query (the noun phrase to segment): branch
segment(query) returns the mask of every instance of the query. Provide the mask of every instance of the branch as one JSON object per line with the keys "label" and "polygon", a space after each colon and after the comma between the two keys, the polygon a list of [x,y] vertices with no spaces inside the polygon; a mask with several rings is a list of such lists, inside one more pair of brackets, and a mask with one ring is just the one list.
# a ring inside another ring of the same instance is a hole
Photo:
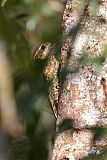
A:
{"label": "branch", "polygon": [[[93,1],[84,1],[68,0],[66,6],[64,13],[63,20],[63,33],[67,38],[62,46],[66,44],[67,48],[61,50],[61,67],[67,71],[65,75],[59,99],[58,110],[58,117],[56,123],[58,134],[55,141],[53,151],[52,160],[78,160],[82,158],[91,154],[101,154],[107,145],[107,142],[103,143],[105,139],[101,138],[94,140],[96,133],[95,131],[92,131],[92,128],[103,128],[107,126],[107,72],[107,62],[106,58],[107,50],[107,1],[102,0],[99,4],[95,5]],[[102,145],[99,150],[99,144]]]}
{"label": "branch", "polygon": [[6,48],[4,43],[1,39],[0,41],[0,103],[1,123],[3,131],[5,131],[6,134],[9,135],[14,138],[22,138],[20,137],[24,136],[24,129],[19,119],[19,117],[17,113],[17,109],[14,95],[13,90],[12,80],[10,70],[10,66],[8,60],[6,56]]}

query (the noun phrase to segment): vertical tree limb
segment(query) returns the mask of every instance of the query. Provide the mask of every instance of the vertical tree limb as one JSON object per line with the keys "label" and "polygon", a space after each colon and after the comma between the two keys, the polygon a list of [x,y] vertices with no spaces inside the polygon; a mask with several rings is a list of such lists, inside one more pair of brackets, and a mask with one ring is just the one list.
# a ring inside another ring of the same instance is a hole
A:
{"label": "vertical tree limb", "polygon": [[1,123],[2,129],[4,130],[6,134],[11,136],[15,138],[21,138],[21,136],[24,136],[24,129],[19,119],[18,112],[17,114],[17,109],[15,99],[13,92],[12,78],[11,77],[10,66],[8,60],[6,56],[6,48],[4,43],[3,40],[0,40],[0,105]]}
{"label": "vertical tree limb", "polygon": [[[68,0],[66,6],[64,13],[63,20],[63,28],[70,41],[65,41],[69,49],[70,47],[70,53],[68,62],[66,58],[68,55],[68,48],[65,53],[62,48],[61,55],[64,62],[67,62],[67,66],[65,66],[67,71],[62,89],[60,96],[58,107],[58,117],[56,123],[58,130],[59,131],[55,141],[53,151],[52,160],[78,160],[82,158],[91,154],[99,154],[105,149],[107,145],[106,140],[104,142],[104,138],[95,139],[96,132],[91,129],[96,128],[105,128],[107,125],[107,109],[106,104],[107,96],[106,92],[107,88],[107,62],[106,58],[107,52],[107,0],[102,0],[98,5],[94,5],[94,1],[85,1],[89,3],[85,3],[84,1]],[[79,23],[78,29],[76,31],[72,41],[72,37],[68,33],[72,32],[77,27],[77,23]],[[60,130],[64,123],[66,127]],[[68,127],[65,122],[69,121]]]}

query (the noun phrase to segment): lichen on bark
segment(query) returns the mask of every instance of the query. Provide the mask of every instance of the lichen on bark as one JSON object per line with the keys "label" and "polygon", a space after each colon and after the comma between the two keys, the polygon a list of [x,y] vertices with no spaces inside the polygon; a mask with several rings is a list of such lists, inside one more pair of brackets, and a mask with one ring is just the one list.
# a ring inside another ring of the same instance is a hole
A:
{"label": "lichen on bark", "polygon": [[[58,108],[58,117],[56,121],[57,131],[58,131],[54,145],[53,151],[52,160],[78,160],[82,158],[91,154],[101,154],[107,145],[106,140],[103,144],[104,138],[99,138],[94,141],[95,135],[95,130],[91,130],[94,128],[105,128],[107,125],[107,77],[107,57],[106,59],[107,51],[107,0],[101,0],[96,6],[93,1],[86,1],[68,0],[64,11],[62,27],[63,27],[63,34],[67,37],[65,41],[67,45],[67,50],[61,50],[61,62],[64,62],[63,68],[60,73],[66,70],[66,72],[60,93]],[[67,122],[68,120],[70,124],[66,127],[61,132],[61,127],[63,123]],[[63,48],[64,43],[61,47]],[[69,57],[68,54],[68,49],[69,51]]]}

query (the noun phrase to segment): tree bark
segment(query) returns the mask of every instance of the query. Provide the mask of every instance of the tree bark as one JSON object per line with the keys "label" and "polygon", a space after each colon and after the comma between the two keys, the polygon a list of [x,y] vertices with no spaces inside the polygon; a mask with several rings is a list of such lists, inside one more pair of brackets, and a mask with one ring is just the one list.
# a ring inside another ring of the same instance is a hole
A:
{"label": "tree bark", "polygon": [[101,154],[105,149],[107,145],[107,137],[102,137],[96,138],[96,132],[95,128],[106,128],[107,124],[107,60],[106,56],[107,52],[107,0],[103,0],[95,4],[95,1],[88,1],[68,0],[64,12],[62,25],[64,41],[62,45],[61,54],[61,69],[59,74],[62,75],[64,71],[64,79],[60,93],[58,108],[58,116],[56,121],[57,131],[57,135],[55,140],[53,149],[52,160],[79,160],[91,154]]}

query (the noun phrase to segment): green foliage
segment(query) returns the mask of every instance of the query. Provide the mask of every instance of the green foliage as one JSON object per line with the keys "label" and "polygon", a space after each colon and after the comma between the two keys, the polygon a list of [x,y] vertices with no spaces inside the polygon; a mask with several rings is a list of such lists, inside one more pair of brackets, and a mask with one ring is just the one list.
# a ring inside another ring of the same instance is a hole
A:
{"label": "green foliage", "polygon": [[3,7],[7,1],[8,0],[2,0],[1,3],[1,7]]}
{"label": "green foliage", "polygon": [[47,96],[49,83],[45,80],[42,73],[44,68],[44,63],[40,62],[40,63],[33,61],[32,50],[37,47],[40,43],[48,41],[54,42],[56,38],[61,34],[61,19],[62,13],[57,11],[45,0],[37,1],[39,0],[13,0],[5,1],[7,0],[2,0],[1,4],[2,8],[0,8],[0,35],[5,41],[7,45],[7,55],[10,61],[10,65],[11,71],[13,78],[14,90],[16,98],[18,108],[18,112],[24,126],[26,130],[26,133],[28,138],[24,140],[17,142],[12,143],[10,147],[11,159],[15,160],[22,159],[43,159],[47,159],[48,153],[48,144],[51,140],[53,135],[54,127],[54,117],[52,113],[51,109],[49,105]]}

